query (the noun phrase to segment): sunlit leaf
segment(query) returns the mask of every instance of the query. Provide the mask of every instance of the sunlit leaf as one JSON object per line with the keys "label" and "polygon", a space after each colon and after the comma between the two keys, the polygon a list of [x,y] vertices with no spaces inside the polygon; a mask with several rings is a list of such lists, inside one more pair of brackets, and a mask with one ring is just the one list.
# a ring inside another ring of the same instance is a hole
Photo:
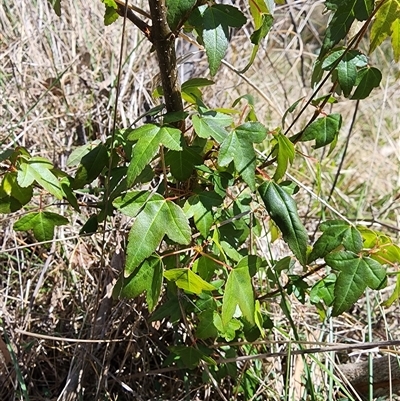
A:
{"label": "sunlit leaf", "polygon": [[243,179],[249,186],[251,190],[255,190],[255,175],[256,157],[253,143],[260,143],[265,139],[267,130],[263,125],[258,122],[248,122],[241,125],[231,132],[221,145],[218,161],[220,166],[228,166],[232,160],[233,161],[236,169]]}
{"label": "sunlit leaf", "polygon": [[[369,53],[373,52],[387,37],[392,35],[392,33],[398,34],[398,29],[400,17],[400,2],[397,0],[386,0],[381,6],[378,10],[372,24],[370,36],[370,44]],[[396,32],[392,31],[395,27]],[[397,52],[398,55],[398,49]]]}
{"label": "sunlit leaf", "polygon": [[255,324],[254,315],[255,317],[255,305],[254,292],[248,266],[242,266],[232,269],[230,272],[227,280],[223,297],[222,314],[222,322],[224,326],[227,326],[235,313],[237,305],[240,309],[244,318],[250,326]]}
{"label": "sunlit leaf", "polygon": [[118,202],[124,202],[123,198],[117,200],[115,204],[119,206],[122,213],[130,214],[134,214],[138,212],[140,202],[142,207],[132,226],[128,237],[127,258],[125,272],[125,276],[129,276],[133,272],[135,268],[155,251],[166,234],[173,241],[184,245],[190,243],[191,232],[188,220],[181,208],[171,201],[164,199],[160,194],[155,194],[146,201],[144,201],[145,194],[141,193],[133,196],[125,205]]}
{"label": "sunlit leaf", "polygon": [[339,114],[329,114],[331,115],[324,116],[316,120],[309,125],[301,136],[300,141],[306,141],[315,140],[315,149],[323,147],[333,142],[337,136],[339,132],[342,122],[342,116]]}
{"label": "sunlit leaf", "polygon": [[330,220],[321,224],[319,228],[323,233],[315,243],[311,252],[308,258],[309,263],[319,258],[323,257],[341,245],[343,245],[345,249],[357,253],[363,248],[363,241],[360,232],[353,226],[341,220]]}
{"label": "sunlit leaf", "polygon": [[129,165],[127,174],[128,178],[128,186],[130,187],[136,178],[157,154],[160,146],[162,145],[172,150],[181,151],[181,131],[175,128],[166,126],[160,126],[152,124],[146,124],[131,131],[128,135],[128,139],[137,142],[132,151],[132,159]]}
{"label": "sunlit leaf", "polygon": [[280,132],[274,137],[277,141],[277,147],[276,151],[277,155],[277,163],[278,165],[273,178],[275,181],[279,181],[283,177],[287,170],[289,164],[292,164],[294,159],[295,154],[295,150],[294,145],[286,136]]}
{"label": "sunlit leaf", "polygon": [[328,254],[325,258],[326,263],[334,269],[340,271],[335,286],[334,294],[335,296],[333,306],[333,316],[339,315],[350,308],[361,296],[367,287],[374,289],[378,289],[382,284],[386,277],[386,272],[379,263],[369,257],[361,256],[349,251],[341,251]]}
{"label": "sunlit leaf", "polygon": [[208,283],[199,276],[192,272],[191,269],[183,268],[177,268],[164,271],[164,277],[171,281],[174,281],[178,287],[184,290],[192,293],[199,294],[205,291],[214,291],[216,288],[212,285]]}
{"label": "sunlit leaf", "polygon": [[208,60],[211,75],[215,75],[227,50],[229,41],[229,27],[241,27],[247,20],[240,10],[233,6],[222,4],[217,4],[210,7],[207,7],[203,14],[202,27],[202,37]]}
{"label": "sunlit leaf", "polygon": [[62,200],[63,194],[59,181],[51,171],[53,167],[52,163],[48,160],[38,156],[36,156],[22,162],[18,171],[17,180],[18,184],[22,187],[28,187],[35,181],[46,190],[57,198]]}

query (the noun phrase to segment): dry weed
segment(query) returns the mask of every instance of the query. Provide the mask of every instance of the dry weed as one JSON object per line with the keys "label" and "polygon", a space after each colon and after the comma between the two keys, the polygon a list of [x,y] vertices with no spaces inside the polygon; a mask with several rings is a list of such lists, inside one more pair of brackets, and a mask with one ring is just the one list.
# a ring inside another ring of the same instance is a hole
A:
{"label": "dry weed", "polygon": [[[110,289],[122,266],[127,221],[115,217],[104,227],[105,231],[90,237],[79,237],[79,229],[91,213],[88,207],[79,215],[68,210],[62,205],[52,205],[70,218],[71,226],[57,229],[57,240],[48,248],[36,243],[28,234],[17,234],[12,230],[13,216],[2,217],[0,265],[2,285],[0,299],[1,318],[8,350],[0,343],[1,400],[52,400],[211,400],[219,397],[213,385],[201,383],[201,369],[192,374],[164,365],[169,353],[167,346],[185,336],[185,325],[176,333],[167,321],[149,323],[147,310],[142,299],[114,302],[110,297]],[[11,2],[2,0],[0,10],[0,141],[3,150],[17,146],[26,146],[32,154],[50,158],[56,165],[66,170],[67,157],[75,147],[95,139],[105,140],[112,127],[113,108],[117,107],[118,127],[128,127],[155,102],[150,95],[157,82],[157,65],[149,45],[135,28],[129,25],[125,35],[123,60],[119,60],[121,21],[108,28],[103,26],[103,8],[99,1],[89,3],[79,0],[62,3],[62,18],[56,17],[47,0]],[[355,102],[346,101],[334,106],[335,111],[343,113],[345,124],[342,137],[333,154],[322,162],[320,177],[316,176],[317,156],[308,145],[303,147],[306,163],[291,172],[323,197],[329,196],[343,152],[346,136],[350,135],[349,146],[331,201],[333,205],[350,217],[372,223],[380,222],[388,229],[399,227],[398,193],[400,185],[399,81],[395,81],[396,66],[390,63],[390,56],[383,49],[375,56],[378,65],[384,69],[382,88],[360,104],[353,130],[349,131],[350,122],[355,112]],[[285,110],[299,98],[310,96],[310,71],[320,44],[322,1],[300,1],[291,1],[279,9],[276,16],[277,22],[267,44],[260,50],[255,63],[244,76],[235,72],[245,66],[251,51],[248,40],[251,27],[233,33],[232,46],[226,58],[226,63],[215,78],[216,84],[206,89],[204,96],[212,106],[229,107],[238,96],[248,93],[256,97],[256,114],[271,130],[280,125]],[[331,327],[322,327],[313,310],[302,305],[292,296],[290,300],[293,325],[291,329],[279,304],[271,302],[269,311],[275,327],[268,339],[279,342],[291,340],[295,326],[302,340],[316,343],[366,341],[368,321],[364,302],[357,304],[353,312],[331,322]],[[280,399],[289,384],[292,399],[299,399],[304,368],[302,358],[270,359],[238,365],[241,370],[253,369],[259,390],[254,399]],[[189,57],[181,60],[180,73],[183,80],[196,76],[207,76],[205,57],[201,50],[182,41],[177,49],[180,56],[190,53]],[[372,315],[373,339],[388,339],[398,334],[399,321],[394,308],[387,310],[379,309],[379,298],[373,307],[381,313]],[[242,354],[287,351],[290,343],[265,344],[243,347]],[[329,386],[324,372],[314,359],[306,359],[312,366],[316,387],[328,392]],[[218,386],[227,399],[243,399],[226,377]],[[302,210],[304,217],[315,215],[322,205],[306,198]],[[123,64],[119,102],[115,107],[116,81],[119,61]],[[82,202],[90,202],[90,195],[82,194]],[[308,223],[312,230],[317,223],[312,219]],[[335,363],[327,357],[321,364]],[[378,296],[387,297],[389,288]],[[298,122],[297,129],[304,123],[304,119]]]}

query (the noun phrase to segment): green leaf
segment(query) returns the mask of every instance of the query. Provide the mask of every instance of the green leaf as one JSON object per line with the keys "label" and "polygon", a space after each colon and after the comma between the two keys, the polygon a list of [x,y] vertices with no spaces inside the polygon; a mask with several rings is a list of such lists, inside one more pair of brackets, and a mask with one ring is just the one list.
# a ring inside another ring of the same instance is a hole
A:
{"label": "green leaf", "polygon": [[386,277],[386,273],[379,263],[369,257],[361,256],[349,251],[341,251],[331,253],[325,257],[326,263],[334,269],[339,271],[339,275],[336,282],[334,293],[335,297],[333,305],[333,315],[337,316],[350,308],[361,296],[367,287],[374,289],[378,289],[382,284]]}
{"label": "green leaf", "polygon": [[45,211],[35,212],[29,213],[22,217],[16,222],[14,224],[14,231],[25,231],[32,230],[35,237],[39,242],[52,240],[54,235],[54,230],[55,226],[59,226],[68,224],[68,219],[58,214],[50,212]]}
{"label": "green leaf", "polygon": [[175,179],[179,181],[186,181],[192,176],[195,166],[203,164],[203,158],[200,153],[201,148],[196,148],[192,147],[184,146],[182,151],[170,151],[166,154],[165,159],[166,164],[170,166],[170,170]]}
{"label": "green leaf", "polygon": [[267,131],[263,125],[257,122],[248,122],[237,127],[224,141],[221,145],[218,161],[220,166],[228,166],[232,160],[238,172],[249,186],[251,190],[255,190],[255,177],[256,157],[253,145],[253,143],[260,143],[265,139]]}
{"label": "green leaf", "polygon": [[120,276],[114,288],[113,293],[114,298],[127,298],[131,299],[136,297],[146,291],[146,299],[149,311],[152,312],[157,304],[160,296],[163,280],[163,268],[162,259],[155,257],[151,257],[146,260],[139,266],[127,277]]}
{"label": "green leaf", "polygon": [[180,359],[186,368],[191,369],[196,369],[199,365],[201,360],[205,360],[209,364],[215,365],[215,363],[212,359],[202,352],[197,348],[193,347],[189,347],[184,345],[177,346],[169,346],[170,351],[177,355]]}
{"label": "green leaf", "polygon": [[74,193],[71,188],[72,185],[71,181],[74,181],[73,180],[67,177],[63,177],[60,181],[60,185],[63,192],[64,196],[68,201],[73,208],[79,213],[80,213],[80,208],[76,197]]}
{"label": "green leaf", "polygon": [[49,0],[49,1],[52,6],[54,11],[58,17],[61,17],[61,0]]}
{"label": "green leaf", "polygon": [[356,65],[352,62],[343,62],[343,60],[339,64],[337,68],[337,74],[338,82],[342,90],[345,97],[349,97],[354,85],[355,85],[357,77],[357,70]]}
{"label": "green leaf", "polygon": [[398,63],[400,60],[400,18],[397,18],[392,24],[392,36],[391,40],[393,51],[394,61]]}
{"label": "green leaf", "polygon": [[104,168],[108,166],[108,155],[107,148],[101,143],[90,151],[84,156],[82,158],[78,169],[74,178],[73,189],[78,189],[83,188],[87,184],[92,183],[100,174]]}
{"label": "green leaf", "polygon": [[336,0],[325,3],[328,9],[335,11],[333,16],[327,28],[320,55],[320,58],[324,57],[339,41],[345,38],[349,31],[355,19],[362,21],[367,19],[373,10],[374,0]]}
{"label": "green leaf", "polygon": [[[215,260],[214,261],[211,257],[201,256],[200,258],[196,259],[196,260],[193,264],[192,270],[196,273],[203,279],[208,282],[210,282],[214,275],[215,270],[219,267]],[[213,256],[217,260],[217,256]]]}
{"label": "green leaf", "polygon": [[86,155],[94,148],[98,146],[101,142],[100,140],[95,140],[95,141],[87,143],[84,145],[80,146],[73,150],[69,156],[68,155],[67,163],[66,163],[68,167],[72,167],[77,165],[81,162],[82,158]]}
{"label": "green leaf", "polygon": [[217,289],[212,285],[203,280],[202,278],[191,271],[191,269],[185,268],[176,268],[174,269],[166,270],[164,273],[164,277],[171,281],[174,281],[178,287],[184,290],[192,293],[199,294],[205,291],[213,291]]}
{"label": "green leaf", "polygon": [[28,203],[31,199],[33,195],[33,190],[32,186],[22,187],[18,184],[17,172],[8,172],[4,174],[3,180],[0,187],[4,192],[6,194],[17,200],[20,204],[22,206]]}
{"label": "green leaf", "polygon": [[324,257],[332,251],[341,245],[343,245],[346,250],[356,253],[360,252],[364,246],[360,232],[353,226],[341,220],[330,220],[332,221],[327,221],[321,224],[319,228],[323,233],[316,242],[309,256],[308,261],[310,263],[319,258]]}
{"label": "green leaf", "polygon": [[23,205],[16,199],[10,196],[0,196],[0,214],[9,214],[14,212],[17,211],[23,207]]}
{"label": "green leaf", "polygon": [[55,175],[50,171],[54,168],[52,164],[49,160],[36,156],[29,159],[30,160],[25,160],[20,163],[17,178],[18,184],[22,187],[28,187],[35,181],[46,190],[58,199],[62,199],[63,193],[59,182]]}
{"label": "green leaf", "polygon": [[[151,197],[151,193],[147,191],[130,191],[125,194],[117,198],[113,202],[113,206],[117,208],[120,212],[127,216],[132,217],[136,217],[136,216],[147,201]],[[158,199],[162,198],[161,195]],[[155,195],[158,197],[160,195]]]}
{"label": "green leaf", "polygon": [[214,191],[204,191],[189,198],[186,202],[184,208],[187,217],[193,217],[195,225],[200,232],[203,237],[206,238],[209,236],[211,227],[214,222],[214,215],[213,208],[220,206],[223,202],[223,198]]}
{"label": "green leaf", "polygon": [[334,291],[335,285],[337,278],[336,274],[331,273],[326,277],[316,283],[312,288],[310,292],[310,302],[314,304],[319,304],[322,300],[326,306],[331,306],[334,301]]}
{"label": "green leaf", "polygon": [[192,121],[194,128],[196,132],[199,137],[207,139],[211,137],[217,141],[218,143],[222,143],[228,135],[228,131],[224,128],[231,125],[233,121],[232,117],[225,114],[210,110],[200,115],[195,115],[192,117]]}
{"label": "green leaf", "polygon": [[172,31],[176,31],[176,30],[189,15],[191,11],[196,4],[196,0],[166,0],[167,12],[167,21]]}
{"label": "green leaf", "polygon": [[114,8],[106,6],[104,17],[104,22],[105,26],[111,25],[113,23],[118,19],[119,15],[117,11]]}
{"label": "green leaf", "polygon": [[[127,259],[125,271],[125,276],[129,276],[139,264],[153,253],[159,245],[165,235],[167,235],[174,242],[185,245],[189,243],[191,238],[191,232],[187,217],[179,206],[168,200],[165,200],[160,194],[154,194],[146,203],[144,207],[137,216],[131,228],[128,239],[127,254]],[[136,211],[137,203],[133,202],[129,208],[120,208],[123,213],[127,210],[132,211],[132,207]]]}
{"label": "green leaf", "polygon": [[382,306],[389,307],[400,298],[400,275],[398,272],[397,275],[396,284],[393,292],[389,298],[381,304],[384,305]]}
{"label": "green leaf", "polygon": [[324,55],[337,44],[340,40],[344,39],[348,32],[355,19],[346,9],[344,11],[336,13],[326,31],[321,51],[321,55]]}
{"label": "green leaf", "polygon": [[[378,10],[376,14],[372,24],[370,36],[370,44],[369,53],[373,52],[386,38],[394,33],[393,28],[397,28],[398,29],[400,17],[400,2],[397,0],[386,0]],[[395,46],[392,47],[395,49]]]}
{"label": "green leaf", "polygon": [[147,124],[131,131],[128,135],[128,140],[138,141],[134,147],[132,153],[132,159],[129,165],[127,174],[128,178],[128,186],[131,186],[136,178],[151,161],[158,152],[161,144],[169,149],[178,151],[182,151],[181,142],[181,131],[178,129],[166,126],[161,127],[153,124]]}
{"label": "green leaf", "polygon": [[284,189],[272,181],[269,181],[262,184],[258,190],[267,210],[271,217],[282,233],[283,238],[296,257],[304,267],[306,263],[306,257],[308,236],[306,231],[299,218],[296,205],[293,199],[286,193]]}
{"label": "green leaf", "polygon": [[314,148],[317,149],[325,146],[333,142],[338,135],[342,122],[342,116],[339,114],[331,114],[326,116],[325,116],[318,119],[309,125],[301,136],[300,141],[306,141],[315,140],[315,144]]}
{"label": "green leaf", "polygon": [[274,20],[273,16],[270,14],[264,14],[263,13],[262,18],[261,26],[258,28],[251,34],[250,39],[253,44],[258,45],[260,44],[261,40],[265,38],[269,32],[272,27]]}
{"label": "green leaf", "polygon": [[255,315],[255,305],[254,292],[248,266],[243,266],[232,269],[228,277],[225,287],[225,291],[223,296],[222,313],[222,322],[224,326],[228,325],[235,313],[236,307],[239,306],[243,316],[247,323],[252,327],[255,323],[254,317]]}
{"label": "green leaf", "polygon": [[218,335],[218,331],[213,322],[214,309],[207,309],[200,313],[198,316],[199,321],[196,332],[196,338],[203,339],[212,338],[216,338]]}
{"label": "green leaf", "polygon": [[280,180],[283,177],[287,170],[289,162],[292,165],[294,158],[295,154],[295,150],[294,145],[286,136],[280,132],[274,137],[277,141],[277,163],[278,165],[273,178],[276,181]]}
{"label": "green leaf", "polygon": [[203,13],[202,28],[202,37],[208,60],[211,75],[215,75],[227,50],[229,41],[229,26],[234,27],[240,27],[246,23],[246,17],[236,8],[230,5],[218,4],[207,8]]}
{"label": "green leaf", "polygon": [[367,67],[362,69],[358,72],[357,83],[357,87],[354,93],[351,98],[354,99],[359,99],[359,100],[367,98],[375,87],[379,87],[382,77],[380,70],[374,67]]}
{"label": "green leaf", "polygon": [[220,315],[215,311],[214,310],[213,317],[213,323],[214,325],[217,329],[220,335],[225,338],[226,341],[232,341],[236,336],[236,331],[240,329],[241,329],[242,325],[239,321],[235,319],[231,319],[227,324],[223,324],[223,321]]}

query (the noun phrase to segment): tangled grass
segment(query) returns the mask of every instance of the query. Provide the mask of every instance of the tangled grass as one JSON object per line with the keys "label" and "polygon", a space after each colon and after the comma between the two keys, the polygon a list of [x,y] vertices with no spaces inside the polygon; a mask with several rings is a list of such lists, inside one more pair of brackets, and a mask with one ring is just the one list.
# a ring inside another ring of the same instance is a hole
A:
{"label": "tangled grass", "polygon": [[[246,399],[239,388],[252,385],[255,389],[253,400],[302,399],[304,379],[308,374],[317,393],[336,399],[338,384],[331,370],[338,362],[355,361],[361,354],[316,354],[304,358],[299,355],[236,362],[240,371],[251,370],[254,383],[232,382],[224,366],[220,367],[220,381],[204,381],[202,368],[190,372],[168,365],[168,347],[189,334],[183,323],[176,332],[167,320],[150,319],[143,299],[115,301],[111,297],[111,288],[123,266],[123,253],[129,221],[119,216],[112,217],[98,234],[88,237],[79,236],[80,229],[91,213],[90,207],[83,207],[80,215],[40,194],[36,200],[67,216],[72,224],[56,229],[56,239],[49,247],[36,243],[32,235],[13,232],[12,225],[23,211],[13,215],[1,215],[0,275],[2,284],[0,296],[1,339],[0,346],[0,400],[183,400]],[[2,0],[0,11],[0,134],[1,152],[16,146],[26,146],[32,154],[49,158],[57,167],[73,172],[73,167],[67,165],[67,158],[75,147],[96,139],[104,140],[113,128],[113,109],[117,107],[117,127],[126,127],[141,121],[140,116],[156,103],[151,94],[157,85],[157,63],[149,45],[135,28],[128,25],[123,39],[121,20],[110,27],[103,26],[103,8],[101,3],[76,0],[63,4],[62,17],[57,17],[46,0],[11,2]],[[344,100],[333,109],[343,114],[345,123],[338,145],[328,158],[303,144],[304,159],[290,173],[322,198],[329,199],[332,206],[350,218],[380,227],[398,238],[400,223],[399,203],[400,173],[400,108],[398,70],[384,46],[372,58],[385,73],[381,87],[357,107],[354,101]],[[271,129],[279,125],[286,109],[298,99],[310,95],[310,72],[321,42],[320,33],[323,28],[322,2],[295,0],[277,9],[275,28],[247,74],[237,73],[245,65],[251,51],[248,40],[250,26],[233,33],[231,48],[213,86],[205,90],[204,97],[212,107],[230,107],[236,98],[244,94],[255,96],[257,117]],[[294,331],[303,342],[322,346],[331,343],[351,343],[394,338],[398,335],[399,320],[395,306],[385,309],[380,306],[394,288],[389,287],[357,304],[352,312],[323,325],[312,307],[300,303],[293,294],[290,298],[291,325],[277,300],[271,303],[270,312],[274,327],[264,342],[241,345],[242,355],[289,352]],[[178,45],[181,80],[196,76],[208,77],[208,71],[203,51],[182,39]],[[315,217],[324,206],[305,192],[300,210],[311,232],[316,228]],[[122,63],[119,102],[115,104],[118,63]],[[94,195],[82,193],[82,204],[89,205]],[[278,242],[275,252],[286,252]],[[146,7],[145,1],[137,1],[136,5]],[[121,39],[124,50],[120,61]],[[307,374],[305,360],[311,367]],[[305,123],[301,118],[296,128]]]}

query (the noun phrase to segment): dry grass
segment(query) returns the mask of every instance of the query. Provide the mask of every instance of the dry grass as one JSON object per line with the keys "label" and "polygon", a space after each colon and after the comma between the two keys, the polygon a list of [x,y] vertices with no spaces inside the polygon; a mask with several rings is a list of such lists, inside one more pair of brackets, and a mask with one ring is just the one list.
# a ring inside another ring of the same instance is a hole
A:
{"label": "dry grass", "polygon": [[[56,240],[49,249],[40,245],[28,234],[16,234],[11,227],[17,216],[1,216],[1,276],[0,314],[3,338],[10,348],[2,354],[19,362],[1,366],[0,400],[54,400],[212,400],[221,398],[214,384],[203,384],[200,369],[193,374],[186,371],[163,367],[169,353],[167,347],[186,335],[185,325],[175,332],[167,321],[150,323],[143,299],[115,302],[110,299],[110,289],[123,265],[122,251],[128,222],[120,217],[113,217],[102,233],[82,239],[77,233],[92,211],[83,209],[79,216],[62,205],[53,204],[52,208],[70,218],[71,226],[57,228]],[[95,139],[104,140],[111,131],[121,36],[121,20],[109,28],[103,26],[103,9],[100,2],[87,3],[81,0],[62,2],[63,15],[58,19],[46,0],[11,2],[2,0],[0,10],[0,135],[1,151],[16,146],[26,146],[32,154],[50,158],[58,166],[65,170],[67,157],[75,147]],[[324,198],[328,198],[343,152],[346,136],[350,135],[349,148],[330,203],[350,218],[382,223],[396,238],[400,224],[398,197],[400,182],[400,100],[396,66],[390,62],[390,52],[379,50],[372,59],[385,71],[382,85],[368,100],[361,102],[354,126],[349,132],[351,118],[355,112],[355,102],[346,101],[334,106],[335,112],[342,112],[345,122],[339,144],[329,158],[305,145],[301,149],[308,156],[290,172]],[[277,10],[277,23],[265,48],[261,48],[255,64],[243,77],[225,65],[215,78],[216,84],[204,92],[210,106],[229,107],[238,96],[248,93],[256,97],[256,111],[259,119],[272,129],[280,125],[283,112],[299,98],[313,93],[309,87],[310,70],[320,43],[322,2],[295,1]],[[271,302],[269,312],[275,328],[267,338],[281,343],[242,346],[241,353],[287,352],[289,346],[281,341],[292,340],[295,329],[302,341],[321,342],[366,342],[369,326],[372,331],[372,339],[389,339],[398,335],[399,322],[395,307],[385,310],[379,307],[380,301],[390,295],[392,286],[369,300],[375,312],[369,323],[364,300],[356,305],[352,313],[331,321],[328,326],[321,325],[313,309],[302,305],[292,295],[290,299],[293,327],[288,323],[279,304]],[[151,93],[157,83],[157,66],[149,45],[135,28],[129,25],[125,35],[120,100],[117,106],[118,127],[128,127],[154,103]],[[254,400],[301,399],[302,359],[293,357],[238,364],[239,371],[252,370],[257,390]],[[204,53],[182,41],[178,49],[180,56],[189,51],[193,54],[179,67],[182,78],[208,75]],[[244,29],[235,33],[226,62],[239,69],[244,67],[251,50],[248,41],[249,30]],[[329,394],[329,377],[313,359],[306,359],[311,364],[314,384],[322,393]],[[322,206],[305,194],[301,210],[311,230],[317,224],[308,216],[315,216]],[[217,384],[226,399],[245,399],[228,377]],[[320,178],[316,174],[317,158],[322,158]],[[329,364],[328,357],[319,359]],[[304,118],[296,126],[304,124]]]}

